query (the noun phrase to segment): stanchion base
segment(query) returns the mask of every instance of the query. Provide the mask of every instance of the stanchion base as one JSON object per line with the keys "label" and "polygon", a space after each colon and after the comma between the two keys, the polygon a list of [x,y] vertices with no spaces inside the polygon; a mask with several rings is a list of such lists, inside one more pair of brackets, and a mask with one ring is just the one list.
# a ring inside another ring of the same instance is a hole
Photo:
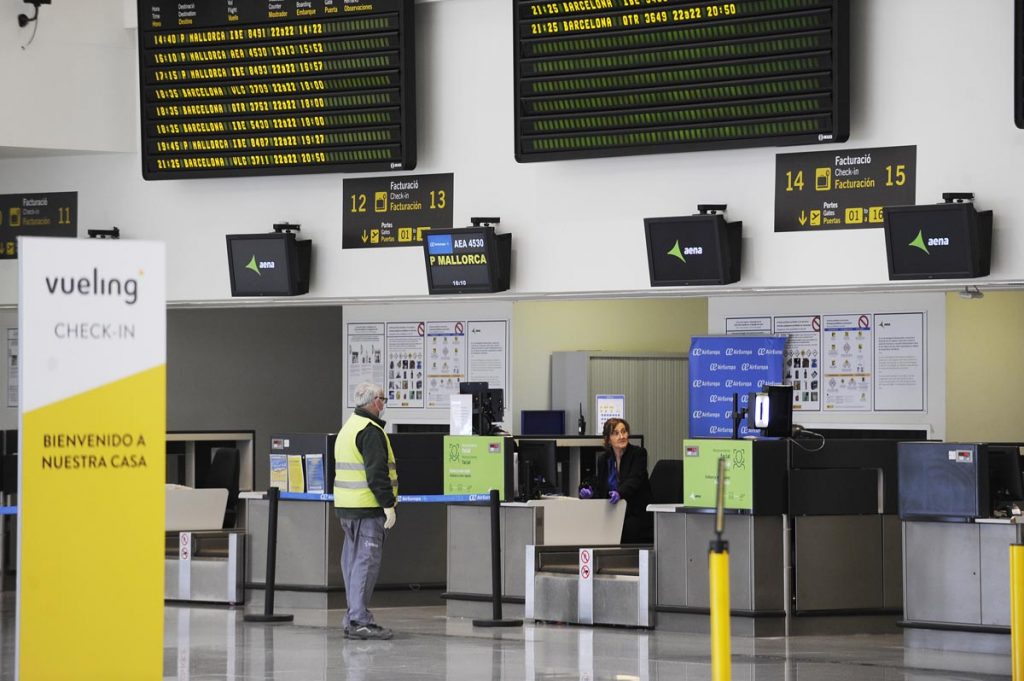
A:
{"label": "stanchion base", "polygon": [[523,624],[522,620],[518,620],[512,619],[513,620],[502,619],[498,620],[490,619],[474,619],[472,622],[473,626],[486,627],[517,627]]}
{"label": "stanchion base", "polygon": [[294,618],[294,614],[244,614],[243,621],[254,622],[274,623],[281,622],[291,622]]}

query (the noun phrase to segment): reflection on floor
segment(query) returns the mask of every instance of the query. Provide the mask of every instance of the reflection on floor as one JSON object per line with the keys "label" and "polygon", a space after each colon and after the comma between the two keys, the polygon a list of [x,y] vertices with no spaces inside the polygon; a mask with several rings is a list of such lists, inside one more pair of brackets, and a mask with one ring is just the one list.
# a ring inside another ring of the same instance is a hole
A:
{"label": "reflection on floor", "polygon": [[[438,605],[375,608],[377,621],[395,630],[393,641],[345,641],[340,630],[341,611],[292,610],[295,623],[270,625],[243,622],[243,609],[167,606],[165,610],[164,678],[182,681],[393,681],[430,679],[523,681],[562,679],[636,681],[702,681],[710,679],[709,638],[668,632],[539,624],[507,629],[476,629],[470,620],[446,618],[443,604]],[[1008,657],[903,649],[901,635],[883,635],[732,639],[732,679],[750,681],[927,681],[1008,679],[1011,673]],[[14,597],[10,592],[0,595],[0,681],[14,680]]]}

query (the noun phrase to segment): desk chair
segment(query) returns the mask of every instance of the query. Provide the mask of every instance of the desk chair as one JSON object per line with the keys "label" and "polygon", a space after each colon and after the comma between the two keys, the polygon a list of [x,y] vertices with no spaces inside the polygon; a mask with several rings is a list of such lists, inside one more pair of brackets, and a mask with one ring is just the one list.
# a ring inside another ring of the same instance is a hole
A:
{"label": "desk chair", "polygon": [[651,504],[683,504],[683,462],[679,460],[663,459],[656,463],[650,475],[651,497]]}

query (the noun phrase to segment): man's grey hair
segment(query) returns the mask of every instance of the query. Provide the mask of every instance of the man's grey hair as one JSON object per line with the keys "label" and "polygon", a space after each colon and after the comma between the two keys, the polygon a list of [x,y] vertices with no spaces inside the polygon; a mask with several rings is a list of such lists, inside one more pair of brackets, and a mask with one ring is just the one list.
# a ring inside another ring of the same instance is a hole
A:
{"label": "man's grey hair", "polygon": [[362,407],[372,402],[379,394],[383,394],[383,389],[378,385],[374,383],[364,382],[356,386],[354,393],[354,399],[356,407]]}

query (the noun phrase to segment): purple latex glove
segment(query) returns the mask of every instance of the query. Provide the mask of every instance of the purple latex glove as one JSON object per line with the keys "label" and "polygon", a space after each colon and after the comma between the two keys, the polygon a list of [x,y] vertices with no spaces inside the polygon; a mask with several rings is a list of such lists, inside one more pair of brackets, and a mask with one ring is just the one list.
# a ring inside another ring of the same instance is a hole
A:
{"label": "purple latex glove", "polygon": [[591,499],[593,496],[593,489],[589,486],[584,486],[579,489],[579,499]]}
{"label": "purple latex glove", "polygon": [[609,503],[614,504],[618,502],[622,498],[616,489],[610,492],[609,499]]}

